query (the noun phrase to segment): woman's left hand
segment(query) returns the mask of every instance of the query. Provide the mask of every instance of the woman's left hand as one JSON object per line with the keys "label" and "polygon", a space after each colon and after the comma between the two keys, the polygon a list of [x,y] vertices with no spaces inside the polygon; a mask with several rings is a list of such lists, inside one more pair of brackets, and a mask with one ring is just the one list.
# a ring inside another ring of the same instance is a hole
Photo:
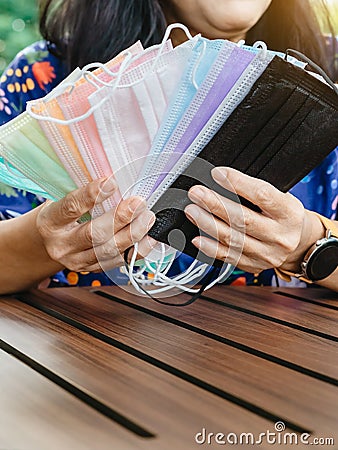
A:
{"label": "woman's left hand", "polygon": [[189,192],[189,197],[194,203],[186,207],[185,212],[189,219],[213,239],[203,236],[197,237],[192,241],[195,246],[210,257],[228,262],[246,271],[254,273],[273,267],[296,272],[299,271],[301,261],[308,248],[318,239],[324,236],[324,230],[320,221],[315,214],[305,210],[301,202],[289,193],[283,193],[265,181],[248,176],[234,169],[228,168],[214,168],[211,175],[218,184],[255,204],[260,208],[261,212],[255,211],[220,195],[204,186],[193,186]]}

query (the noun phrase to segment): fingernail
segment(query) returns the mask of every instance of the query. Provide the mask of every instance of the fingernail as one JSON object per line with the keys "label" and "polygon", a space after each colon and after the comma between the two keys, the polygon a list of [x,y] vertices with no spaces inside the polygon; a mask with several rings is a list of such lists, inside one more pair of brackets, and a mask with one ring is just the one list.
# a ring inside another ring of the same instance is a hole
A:
{"label": "fingernail", "polygon": [[186,214],[192,218],[192,219],[197,220],[199,218],[200,214],[199,208],[193,205],[188,205],[185,209]]}
{"label": "fingernail", "polygon": [[129,211],[134,214],[137,213],[139,213],[146,209],[146,202],[140,197],[134,197],[129,201],[128,205]]}
{"label": "fingernail", "polygon": [[112,175],[101,182],[100,187],[101,192],[105,195],[110,195],[116,190],[117,186],[116,181]]}
{"label": "fingernail", "polygon": [[191,240],[193,241],[191,241],[194,246],[199,247],[201,243],[201,241],[199,237],[196,237]]}
{"label": "fingernail", "polygon": [[151,228],[155,222],[156,218],[155,214],[151,211],[147,211],[145,220],[148,225],[149,228]]}
{"label": "fingernail", "polygon": [[226,179],[227,181],[227,169],[224,167],[217,167],[213,169],[212,168],[211,174],[215,181],[224,182]]}
{"label": "fingernail", "polygon": [[206,193],[204,188],[203,187],[195,186],[189,190],[189,197],[193,199],[199,200],[204,198],[205,194]]}

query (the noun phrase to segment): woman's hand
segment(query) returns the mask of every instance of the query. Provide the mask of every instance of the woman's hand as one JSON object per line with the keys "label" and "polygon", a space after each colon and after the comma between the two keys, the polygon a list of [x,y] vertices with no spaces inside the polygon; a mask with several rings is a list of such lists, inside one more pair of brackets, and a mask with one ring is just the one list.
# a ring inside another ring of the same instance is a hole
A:
{"label": "woman's hand", "polygon": [[[107,181],[103,180],[94,181],[83,188],[70,193],[63,199],[57,202],[46,202],[41,209],[36,220],[36,226],[42,238],[43,244],[50,258],[68,269],[76,271],[102,271],[99,262],[104,263],[104,268],[109,269],[123,264],[123,252],[137,242],[141,241],[156,220],[154,214],[146,209],[146,203],[139,197],[132,197],[126,200],[122,200],[115,209],[107,212],[89,222],[78,224],[78,219],[94,207],[113,195],[117,188],[116,184],[111,176]],[[142,254],[144,256],[151,247],[147,248],[146,239],[143,239]]]}
{"label": "woman's hand", "polygon": [[186,207],[185,212],[189,219],[214,239],[203,237],[197,237],[192,241],[195,246],[210,257],[226,261],[246,271],[254,273],[270,268],[279,268],[297,273],[304,255],[310,246],[318,239],[324,237],[325,233],[323,226],[317,216],[304,208],[300,201],[290,194],[281,192],[267,182],[248,176],[234,169],[228,168],[215,168],[212,172],[213,179],[223,187],[250,201],[259,207],[262,212],[256,212],[224,197],[202,186],[195,186],[189,190],[189,198],[195,203]]}

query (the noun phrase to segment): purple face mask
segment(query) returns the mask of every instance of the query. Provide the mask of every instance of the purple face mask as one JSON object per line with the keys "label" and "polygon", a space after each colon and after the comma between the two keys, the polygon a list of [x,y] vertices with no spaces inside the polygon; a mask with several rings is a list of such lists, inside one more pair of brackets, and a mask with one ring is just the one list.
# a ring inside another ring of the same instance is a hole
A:
{"label": "purple face mask", "polygon": [[156,162],[156,168],[159,174],[158,178],[153,181],[152,186],[148,182],[146,187],[147,191],[139,194],[148,198],[151,193],[155,191],[165,177],[166,173],[170,171],[204,127],[245,70],[256,56],[253,53],[235,46],[229,42],[226,42],[204,80],[200,85],[192,101],[176,127]]}

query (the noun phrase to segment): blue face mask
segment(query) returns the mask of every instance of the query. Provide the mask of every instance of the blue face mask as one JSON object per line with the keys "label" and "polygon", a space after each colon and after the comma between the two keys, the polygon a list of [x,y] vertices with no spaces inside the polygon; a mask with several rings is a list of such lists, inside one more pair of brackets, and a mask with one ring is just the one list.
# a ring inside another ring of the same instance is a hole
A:
{"label": "blue face mask", "polygon": [[139,178],[142,181],[136,185],[133,194],[137,194],[143,185],[153,174],[155,161],[157,157],[163,150],[167,142],[195,95],[199,85],[203,82],[221,50],[225,44],[224,40],[210,40],[200,37],[192,50],[191,55],[187,63],[187,65],[182,77],[172,97],[172,101],[170,102],[159,129],[154,139],[144,167]]}
{"label": "blue face mask", "polygon": [[18,189],[27,191],[40,196],[51,199],[53,198],[39,186],[31,180],[27,178],[12,165],[4,160],[4,158],[0,156],[0,182],[8,185],[9,186],[14,187]]}
{"label": "blue face mask", "polygon": [[166,144],[156,162],[156,169],[160,175],[154,185],[147,184],[147,190],[138,193],[143,197],[148,198],[151,192],[154,192],[164,178],[166,174],[170,172],[173,167],[189,147],[208,122],[224,99],[228,94],[255,57],[255,54],[240,48],[236,45],[227,41],[221,50],[213,65],[210,69],[205,79],[199,87],[197,92]]}

